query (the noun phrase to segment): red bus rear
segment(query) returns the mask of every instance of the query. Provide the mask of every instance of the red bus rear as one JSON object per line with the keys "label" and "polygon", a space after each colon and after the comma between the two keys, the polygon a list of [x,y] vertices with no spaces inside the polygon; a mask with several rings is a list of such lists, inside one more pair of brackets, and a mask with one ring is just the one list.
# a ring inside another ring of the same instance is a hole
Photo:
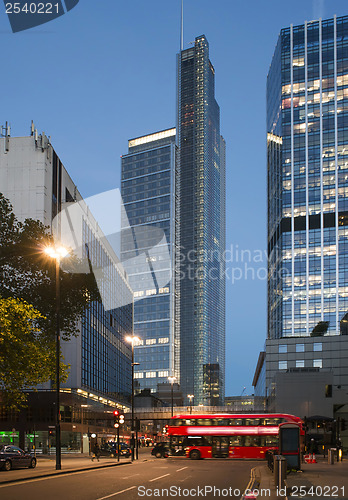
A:
{"label": "red bus rear", "polygon": [[216,414],[214,415],[179,415],[172,417],[167,430],[170,441],[170,446],[174,454],[186,456],[193,459],[206,458],[264,459],[267,450],[278,450],[279,423],[294,423],[299,425],[301,435],[303,435],[302,420],[296,416],[285,414]]}

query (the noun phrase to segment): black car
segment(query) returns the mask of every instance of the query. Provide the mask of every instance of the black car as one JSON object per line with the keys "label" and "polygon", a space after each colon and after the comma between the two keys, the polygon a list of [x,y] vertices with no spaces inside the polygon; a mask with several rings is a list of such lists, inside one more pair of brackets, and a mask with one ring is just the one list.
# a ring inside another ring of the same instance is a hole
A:
{"label": "black car", "polygon": [[[113,442],[109,443],[105,443],[101,445],[100,450],[100,456],[104,456],[112,458],[117,457],[118,451],[117,444]],[[131,454],[131,451],[127,444],[122,442],[121,444],[120,442],[120,457],[124,457],[128,459]]]}
{"label": "black car", "polygon": [[166,458],[168,457],[170,453],[170,449],[168,443],[162,442],[158,443],[157,442],[151,452],[151,455],[153,455],[157,458]]}
{"label": "black car", "polygon": [[15,446],[11,445],[6,445],[0,444],[0,468],[4,470],[9,471],[13,468],[27,467],[32,468],[36,468],[36,458],[30,454]]}

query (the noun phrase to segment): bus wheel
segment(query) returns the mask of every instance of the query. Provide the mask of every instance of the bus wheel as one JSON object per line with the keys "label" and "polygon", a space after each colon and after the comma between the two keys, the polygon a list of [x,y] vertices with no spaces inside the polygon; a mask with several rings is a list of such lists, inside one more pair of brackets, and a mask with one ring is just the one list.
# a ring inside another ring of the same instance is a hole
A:
{"label": "bus wheel", "polygon": [[192,450],[190,454],[190,459],[195,460],[199,460],[201,457],[201,455],[199,451],[197,450]]}

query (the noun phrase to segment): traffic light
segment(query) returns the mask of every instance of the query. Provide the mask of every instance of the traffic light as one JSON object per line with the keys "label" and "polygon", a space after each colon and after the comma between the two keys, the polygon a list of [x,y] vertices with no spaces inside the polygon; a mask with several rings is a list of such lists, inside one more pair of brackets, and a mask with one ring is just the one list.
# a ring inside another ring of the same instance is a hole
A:
{"label": "traffic light", "polygon": [[124,415],[120,414],[122,415],[119,415],[119,423],[120,425],[124,424],[125,420],[124,419]]}
{"label": "traffic light", "polygon": [[120,411],[116,410],[113,412],[114,420],[114,425],[113,423],[114,428],[118,428],[120,423],[119,421],[120,415],[119,417],[119,412]]}

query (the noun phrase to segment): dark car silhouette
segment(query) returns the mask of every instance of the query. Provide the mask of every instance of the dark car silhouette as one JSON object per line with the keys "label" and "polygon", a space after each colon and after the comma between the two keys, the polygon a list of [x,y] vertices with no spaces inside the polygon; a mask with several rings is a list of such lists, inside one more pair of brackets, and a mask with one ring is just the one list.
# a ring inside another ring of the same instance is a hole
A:
{"label": "dark car silhouette", "polygon": [[32,468],[36,468],[36,458],[30,454],[15,446],[11,445],[5,445],[1,444],[0,447],[0,468],[4,470],[9,471],[13,468],[27,467]]}
{"label": "dark car silhouette", "polygon": [[168,443],[162,442],[158,443],[157,442],[151,452],[151,455],[153,455],[157,458],[166,458],[168,457],[170,453],[170,449]]}

